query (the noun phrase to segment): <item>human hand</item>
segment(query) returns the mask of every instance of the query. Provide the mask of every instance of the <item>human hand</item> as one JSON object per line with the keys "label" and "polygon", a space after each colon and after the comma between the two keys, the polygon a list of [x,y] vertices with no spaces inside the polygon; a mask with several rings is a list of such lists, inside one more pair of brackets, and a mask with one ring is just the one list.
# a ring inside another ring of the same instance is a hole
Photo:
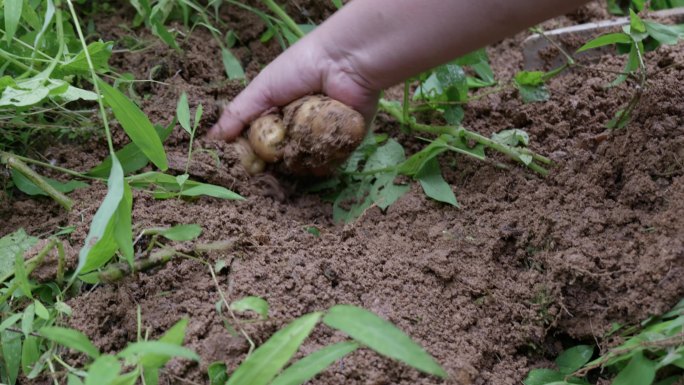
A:
{"label": "human hand", "polygon": [[320,40],[314,32],[285,51],[264,69],[224,110],[222,115],[208,133],[208,137],[229,141],[239,136],[244,127],[270,108],[283,106],[301,97],[314,93],[322,93],[347,105],[360,112],[368,125],[375,114],[379,92],[372,87],[355,68],[353,60],[342,52],[338,52],[335,46]]}

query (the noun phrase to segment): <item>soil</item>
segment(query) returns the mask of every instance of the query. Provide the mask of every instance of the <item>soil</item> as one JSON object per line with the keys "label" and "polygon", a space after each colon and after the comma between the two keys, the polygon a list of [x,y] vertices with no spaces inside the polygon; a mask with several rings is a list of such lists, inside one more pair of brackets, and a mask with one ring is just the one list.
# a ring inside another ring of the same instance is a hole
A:
{"label": "soil", "polygon": [[[384,212],[373,207],[351,225],[333,224],[331,204],[318,196],[302,193],[293,178],[267,174],[254,179],[241,172],[227,145],[202,139],[196,143],[192,177],[225,186],[249,198],[240,202],[203,198],[192,200],[156,200],[144,192],[135,191],[133,217],[136,233],[145,228],[197,222],[204,230],[197,243],[230,241],[232,248],[205,254],[209,265],[223,260],[227,266],[217,274],[218,283],[230,301],[247,296],[263,296],[271,306],[271,320],[244,324],[244,329],[258,345],[293,318],[345,302],[364,307],[397,325],[434,355],[451,376],[443,382],[365,350],[355,352],[313,380],[311,384],[518,384],[532,367],[548,366],[561,350],[579,342],[609,344],[602,337],[614,322],[629,325],[669,309],[684,295],[684,122],[684,51],[675,45],[648,54],[649,81],[627,128],[607,132],[604,125],[635,91],[633,82],[614,88],[604,87],[615,75],[580,69],[549,81],[550,101],[525,105],[511,89],[468,104],[464,126],[487,135],[513,126],[529,132],[532,150],[549,155],[557,164],[546,179],[494,156],[512,167],[509,171],[451,154],[441,158],[445,178],[457,194],[461,208],[446,206],[426,198],[418,185]],[[206,366],[215,361],[224,361],[232,371],[250,349],[244,338],[229,333],[215,307],[220,295],[206,265],[195,260],[178,258],[160,267],[108,284],[82,288],[81,294],[67,301],[74,311],[67,324],[86,333],[103,352],[115,352],[137,338],[136,308],[141,307],[143,327],[156,338],[182,317],[190,318],[185,344],[203,357],[199,365],[174,359],[162,373],[162,384],[207,383]],[[225,81],[218,47],[204,29],[195,30],[182,44],[182,53],[171,52],[142,29],[134,32],[151,45],[143,52],[115,54],[113,66],[142,80],[153,76],[162,83],[141,83],[136,86],[142,107],[155,123],[167,124],[173,117],[178,96],[185,90],[193,108],[201,101],[206,112],[202,121],[202,135],[218,117],[218,104],[235,96],[242,88],[241,83]],[[72,267],[91,220],[106,191],[103,183],[96,183],[70,194],[77,206],[69,214],[47,199],[29,198],[18,193],[0,206],[1,236],[22,227],[34,235],[49,233],[59,226],[77,226],[68,239]],[[263,45],[258,38],[266,28],[252,15],[227,5],[221,13],[242,41],[235,51],[251,78],[281,50],[274,41]],[[44,150],[43,156],[61,166],[84,170],[97,164],[107,153],[104,140],[94,139],[80,143],[58,143]],[[504,80],[522,66],[518,46],[523,34],[494,45],[489,52],[496,73]],[[131,18],[132,10],[123,6],[97,26],[104,39],[118,40],[130,32],[118,26]],[[173,169],[183,171],[189,137],[178,128],[166,143]],[[292,2],[291,15],[317,20],[333,11],[319,1]],[[380,114],[375,129],[395,135],[409,151],[416,151],[423,142],[400,133],[396,122]],[[304,354],[343,337],[321,325],[303,346]],[[583,10],[549,23],[555,26],[592,18],[601,4],[591,4]],[[602,57],[597,66],[619,70],[625,57]],[[176,244],[181,250],[192,250],[195,243]],[[320,237],[306,231],[310,225],[320,229]],[[117,129],[117,144],[125,143],[124,133]]]}

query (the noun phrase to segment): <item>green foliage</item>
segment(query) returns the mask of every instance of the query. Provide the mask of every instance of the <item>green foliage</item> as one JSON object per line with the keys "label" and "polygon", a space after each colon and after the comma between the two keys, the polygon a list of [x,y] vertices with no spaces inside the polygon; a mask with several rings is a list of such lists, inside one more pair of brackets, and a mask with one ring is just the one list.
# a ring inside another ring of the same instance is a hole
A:
{"label": "green foliage", "polygon": [[[447,374],[432,357],[395,326],[379,317],[373,313],[358,307],[349,305],[337,305],[324,312],[315,312],[300,317],[274,334],[260,346],[228,377],[225,364],[217,361],[209,366],[208,373],[210,384],[215,385],[249,384],[254,385],[300,385],[308,381],[334,363],[361,347],[365,347],[385,356],[405,363],[418,370],[445,379]],[[293,356],[320,321],[329,327],[343,332],[351,337],[353,341],[345,341],[324,347],[288,365]],[[267,314],[267,302],[254,296],[232,303],[231,308],[238,311],[244,309],[252,310],[262,314]]]}
{"label": "green foliage", "polygon": [[233,302],[229,305],[232,310],[237,312],[252,311],[259,315],[262,320],[268,319],[269,307],[268,302],[259,297],[249,296]]}
{"label": "green foliage", "polygon": [[612,385],[652,385],[658,373],[684,374],[684,343],[682,339],[684,320],[684,298],[672,310],[661,316],[652,318],[642,323],[641,328],[632,328],[623,335],[624,342],[590,362],[594,352],[593,346],[581,345],[567,349],[556,360],[557,369],[535,369],[530,371],[524,382],[525,385],[533,385],[588,384],[586,376],[592,369],[607,368],[606,375],[612,378]]}
{"label": "green foliage", "polygon": [[650,10],[660,10],[680,7],[684,6],[684,0],[652,0],[647,2],[646,0],[608,0],[607,5],[609,11],[616,15],[625,15],[631,10],[639,12],[645,9],[646,4],[648,4]]}

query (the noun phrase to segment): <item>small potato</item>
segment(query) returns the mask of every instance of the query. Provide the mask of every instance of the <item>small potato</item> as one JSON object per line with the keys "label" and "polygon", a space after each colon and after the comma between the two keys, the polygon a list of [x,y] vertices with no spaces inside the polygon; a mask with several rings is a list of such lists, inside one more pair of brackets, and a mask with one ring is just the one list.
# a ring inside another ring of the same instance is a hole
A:
{"label": "small potato", "polygon": [[247,139],[241,137],[236,139],[234,143],[234,147],[242,165],[247,172],[251,175],[255,175],[261,173],[265,168],[265,162],[254,152]]}
{"label": "small potato", "polygon": [[274,163],[280,161],[283,154],[282,147],[287,131],[285,126],[281,118],[274,114],[268,114],[257,119],[251,124],[248,135],[249,141],[253,150],[260,158],[269,163]]}

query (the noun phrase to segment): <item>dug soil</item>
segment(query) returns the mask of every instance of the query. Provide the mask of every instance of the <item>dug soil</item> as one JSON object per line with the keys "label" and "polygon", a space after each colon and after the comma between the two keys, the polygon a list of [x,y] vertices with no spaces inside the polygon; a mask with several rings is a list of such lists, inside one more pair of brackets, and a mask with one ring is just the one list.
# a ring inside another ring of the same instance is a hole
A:
{"label": "dug soil", "polygon": [[[418,185],[384,212],[373,206],[352,224],[333,224],[331,204],[318,196],[302,192],[298,182],[276,174],[249,179],[230,158],[225,144],[200,139],[191,171],[193,178],[223,185],[248,197],[240,202],[203,198],[192,200],[155,200],[145,192],[135,192],[133,230],[195,222],[204,229],[198,241],[178,246],[188,252],[196,245],[227,240],[233,247],[205,255],[208,263],[225,262],[216,279],[229,301],[252,295],[269,300],[271,319],[242,325],[257,346],[291,319],[342,303],[363,306],[395,324],[428,350],[451,375],[444,382],[362,349],[327,369],[311,384],[518,384],[532,367],[549,366],[559,351],[581,342],[610,346],[610,339],[602,339],[613,323],[632,324],[672,307],[684,294],[684,51],[675,45],[646,55],[649,81],[627,127],[607,132],[604,124],[631,98],[636,86],[632,80],[617,88],[605,88],[615,74],[579,69],[549,81],[550,101],[524,105],[515,91],[510,88],[468,104],[464,126],[486,135],[515,126],[529,133],[533,150],[551,157],[557,163],[545,179],[498,156],[510,169],[449,154],[441,158],[442,168],[462,207],[456,208],[427,199]],[[231,371],[243,360],[250,347],[244,338],[226,328],[226,316],[216,312],[219,293],[206,264],[180,257],[158,268],[126,278],[117,283],[82,288],[81,294],[67,301],[74,311],[67,324],[86,333],[103,352],[117,352],[137,337],[137,307],[150,337],[157,337],[182,317],[190,318],[185,344],[203,357],[199,364],[174,359],[162,374],[162,384],[207,383],[206,368],[213,361],[224,361]],[[218,46],[206,31],[198,28],[181,43],[182,53],[174,53],[140,28],[137,38],[150,44],[145,51],[114,54],[114,67],[142,79],[158,80],[135,85],[141,105],[155,123],[166,124],[173,118],[178,95],[186,90],[193,109],[200,101],[205,108],[201,135],[217,120],[220,102],[233,98],[243,87],[240,82],[226,82]],[[59,226],[77,226],[70,238],[72,264],[106,188],[102,183],[71,193],[77,206],[69,214],[47,199],[31,199],[18,193],[1,207],[2,235],[22,227],[35,236],[53,231]],[[263,45],[258,39],[266,27],[253,15],[226,5],[221,14],[242,41],[235,50],[251,78],[282,50],[274,40]],[[87,171],[107,154],[104,140],[94,139],[80,143],[60,143],[44,149],[43,156],[61,166]],[[496,72],[504,82],[520,67],[519,35],[488,50]],[[133,10],[123,6],[97,26],[102,38],[123,45]],[[182,172],[189,139],[179,127],[166,143],[173,168]],[[380,113],[374,129],[397,136],[410,154],[424,143],[400,132],[398,124]],[[288,11],[304,23],[308,16],[318,21],[333,11],[317,2],[300,1]],[[344,337],[321,325],[299,352],[305,354]],[[557,25],[589,20],[602,6],[594,3],[579,12],[551,22]],[[620,70],[625,57],[603,57],[588,66]],[[126,141],[120,130],[116,133],[119,145]],[[137,243],[142,253],[148,237]],[[317,227],[320,236],[306,231]]]}

